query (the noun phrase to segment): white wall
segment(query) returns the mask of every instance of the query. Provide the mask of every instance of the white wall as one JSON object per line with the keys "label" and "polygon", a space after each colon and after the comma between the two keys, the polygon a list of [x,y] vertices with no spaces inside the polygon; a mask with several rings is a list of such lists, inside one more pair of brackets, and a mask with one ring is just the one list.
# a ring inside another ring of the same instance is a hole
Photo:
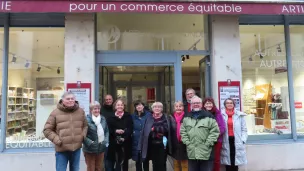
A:
{"label": "white wall", "polygon": [[[233,81],[238,81],[242,82],[241,61],[240,46],[239,27],[238,20],[238,16],[233,16],[213,15],[211,19],[212,21],[212,33],[211,37],[212,41],[212,51],[213,55],[211,59],[212,71],[211,70],[212,86],[213,84],[212,91],[212,97],[218,97],[218,81],[227,81],[227,79],[231,79]],[[218,98],[215,98],[216,104],[218,104]]]}
{"label": "white wall", "polygon": [[[83,83],[92,83],[92,98],[94,98],[95,76],[95,60],[94,37],[94,14],[66,14],[66,21],[65,26],[66,30],[65,35],[65,55],[64,59],[65,73],[64,72],[65,83],[75,83],[80,80]],[[76,70],[79,69],[79,72]]]}

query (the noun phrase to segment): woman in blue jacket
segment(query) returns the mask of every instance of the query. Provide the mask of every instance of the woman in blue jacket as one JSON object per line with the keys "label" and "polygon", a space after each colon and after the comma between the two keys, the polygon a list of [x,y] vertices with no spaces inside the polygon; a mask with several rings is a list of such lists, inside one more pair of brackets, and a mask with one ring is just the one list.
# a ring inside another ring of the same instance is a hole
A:
{"label": "woman in blue jacket", "polygon": [[151,117],[151,113],[144,108],[144,103],[140,101],[136,101],[134,105],[135,111],[133,115],[132,114],[133,124],[133,133],[132,152],[132,158],[135,162],[136,160],[136,171],[142,171],[142,168],[144,168],[144,171],[148,171],[149,169],[149,161],[142,162],[141,157],[137,148],[138,146],[139,139],[145,122],[147,118],[147,117]]}

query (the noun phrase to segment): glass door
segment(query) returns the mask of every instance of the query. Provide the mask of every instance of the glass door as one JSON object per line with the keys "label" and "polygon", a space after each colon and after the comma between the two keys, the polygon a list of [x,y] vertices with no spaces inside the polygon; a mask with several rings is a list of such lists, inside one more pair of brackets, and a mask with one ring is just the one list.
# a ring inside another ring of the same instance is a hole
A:
{"label": "glass door", "polygon": [[200,84],[200,97],[203,99],[211,96],[210,83],[211,79],[210,81],[210,58],[209,56],[205,56],[204,58],[199,61],[199,66]]}

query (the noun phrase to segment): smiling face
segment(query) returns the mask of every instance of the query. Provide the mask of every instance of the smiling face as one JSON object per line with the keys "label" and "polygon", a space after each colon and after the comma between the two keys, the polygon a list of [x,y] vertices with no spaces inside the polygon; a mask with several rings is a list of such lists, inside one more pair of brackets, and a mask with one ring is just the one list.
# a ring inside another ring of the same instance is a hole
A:
{"label": "smiling face", "polygon": [[234,102],[232,100],[228,99],[229,100],[226,100],[225,104],[225,108],[228,110],[233,110],[235,106],[234,107]]}
{"label": "smiling face", "polygon": [[113,97],[110,95],[106,95],[104,101],[105,99],[105,105],[111,106],[113,103]]}
{"label": "smiling face", "polygon": [[136,111],[139,112],[143,112],[144,107],[141,103],[136,106]]}
{"label": "smiling face", "polygon": [[213,103],[209,101],[208,101],[204,104],[204,108],[209,111],[211,111],[213,108]]}
{"label": "smiling face", "polygon": [[174,111],[178,114],[182,113],[183,111],[184,113],[184,107],[182,103],[181,102],[177,102],[174,106]]}
{"label": "smiling face", "polygon": [[91,112],[95,117],[96,115],[96,117],[100,115],[100,107],[95,106],[95,108],[94,106]]}
{"label": "smiling face", "polygon": [[191,101],[191,106],[193,111],[200,111],[202,108],[202,100],[200,98],[196,97],[197,98],[192,98]]}
{"label": "smiling face", "polygon": [[124,103],[120,100],[118,100],[115,105],[115,110],[118,112],[123,112],[124,110]]}
{"label": "smiling face", "polygon": [[194,91],[190,89],[190,91],[189,89],[186,93],[186,98],[188,101],[192,99],[191,98],[195,95]]}
{"label": "smiling face", "polygon": [[75,96],[73,94],[69,94],[67,95],[62,98],[62,102],[64,106],[69,107],[73,107],[75,104]]}

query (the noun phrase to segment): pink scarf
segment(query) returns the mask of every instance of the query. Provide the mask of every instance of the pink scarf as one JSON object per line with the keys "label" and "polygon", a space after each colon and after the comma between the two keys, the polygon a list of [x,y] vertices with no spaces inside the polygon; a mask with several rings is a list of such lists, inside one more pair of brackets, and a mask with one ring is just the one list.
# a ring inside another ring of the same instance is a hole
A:
{"label": "pink scarf", "polygon": [[119,112],[116,112],[115,115],[117,117],[120,119],[121,119],[124,113],[123,111]]}
{"label": "pink scarf", "polygon": [[179,114],[178,115],[175,111],[174,116],[176,121],[177,127],[176,134],[177,132],[177,138],[180,143],[181,141],[181,137],[180,132],[181,122],[183,118],[184,114],[184,112],[183,112]]}

